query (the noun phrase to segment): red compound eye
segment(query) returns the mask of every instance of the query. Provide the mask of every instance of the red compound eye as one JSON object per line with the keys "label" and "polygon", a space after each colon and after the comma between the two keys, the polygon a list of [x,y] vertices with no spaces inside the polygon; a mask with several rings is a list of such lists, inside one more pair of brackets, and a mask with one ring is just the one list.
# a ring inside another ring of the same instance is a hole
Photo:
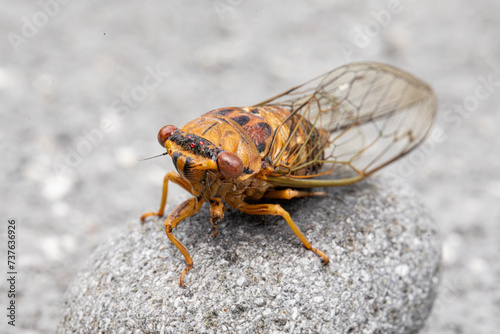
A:
{"label": "red compound eye", "polygon": [[200,145],[204,145],[204,142],[202,141],[200,141]]}
{"label": "red compound eye", "polygon": [[167,125],[160,129],[159,133],[158,134],[158,142],[159,142],[161,146],[165,147],[165,143],[166,141],[177,129],[175,126],[171,125]]}
{"label": "red compound eye", "polygon": [[196,146],[194,145],[196,144],[192,143],[190,144],[191,148],[194,148]]}
{"label": "red compound eye", "polygon": [[228,151],[224,151],[218,154],[217,160],[218,168],[222,175],[229,178],[235,178],[242,174],[244,168],[242,160],[234,153]]}

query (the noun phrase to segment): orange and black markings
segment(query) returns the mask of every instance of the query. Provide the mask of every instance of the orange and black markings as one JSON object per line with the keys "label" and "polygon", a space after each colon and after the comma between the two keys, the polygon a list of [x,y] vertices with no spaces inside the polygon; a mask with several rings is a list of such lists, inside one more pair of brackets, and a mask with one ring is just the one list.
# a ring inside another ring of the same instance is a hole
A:
{"label": "orange and black markings", "polygon": [[188,134],[178,129],[169,139],[169,140],[183,148],[184,150],[189,151],[196,155],[215,160],[220,151],[217,147],[208,140],[196,135],[192,134]]}
{"label": "orange and black markings", "polygon": [[178,205],[164,221],[167,236],[185,257],[187,265],[180,277],[180,285],[184,287],[184,277],[193,264],[192,259],[184,245],[173,234],[173,228],[183,220],[197,213],[205,201],[210,204],[213,237],[217,235],[217,228],[224,215],[225,204],[250,215],[275,215],[283,218],[307,249],[319,255],[326,265],[329,260],[325,252],[313,247],[286,211],[280,205],[268,203],[250,204],[246,200],[260,201],[312,196],[325,196],[325,192],[309,192],[298,188],[344,186],[360,181],[410,152],[422,142],[431,127],[437,111],[437,101],[431,87],[410,74],[388,65],[376,63],[354,63],[340,67],[276,96],[250,107],[221,108],[208,112],[179,128],[172,125],[164,126],[158,133],[158,140],[172,158],[178,173],[168,172],[164,179],[160,210],[143,214],[141,222],[150,216],[163,216],[168,192],[168,182],[174,182],[194,196]]}
{"label": "orange and black markings", "polygon": [[242,127],[244,131],[248,134],[250,138],[260,154],[266,150],[268,140],[269,140],[273,132],[272,128],[266,121],[265,117],[258,116],[259,111],[256,107],[250,111],[245,110],[241,108],[235,108],[231,109],[225,109],[217,111],[217,114],[228,118],[232,120]]}

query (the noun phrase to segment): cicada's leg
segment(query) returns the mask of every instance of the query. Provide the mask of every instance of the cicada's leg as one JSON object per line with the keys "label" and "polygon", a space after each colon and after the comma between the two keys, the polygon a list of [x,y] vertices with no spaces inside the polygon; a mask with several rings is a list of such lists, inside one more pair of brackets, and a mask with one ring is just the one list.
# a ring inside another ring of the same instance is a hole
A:
{"label": "cicada's leg", "polygon": [[284,199],[288,199],[305,197],[316,196],[327,196],[327,192],[309,192],[296,190],[289,188],[288,189],[280,190],[272,190],[265,193],[263,197],[265,198]]}
{"label": "cicada's leg", "polygon": [[243,212],[250,214],[259,215],[277,215],[283,217],[286,221],[290,227],[297,236],[303,243],[306,249],[310,250],[322,257],[325,265],[329,263],[329,259],[325,253],[317,249],[312,247],[310,243],[305,237],[297,226],[292,220],[288,212],[283,209],[280,205],[274,204],[251,204],[243,203],[238,209]]}
{"label": "cicada's leg", "polygon": [[184,277],[189,269],[191,269],[193,265],[193,261],[186,248],[172,233],[172,229],[176,227],[178,223],[187,218],[195,214],[199,211],[202,206],[204,201],[203,198],[198,198],[194,197],[185,201],[177,206],[170,214],[164,223],[167,236],[172,243],[179,249],[184,256],[187,264],[186,268],[183,271],[180,278],[180,286],[183,287],[185,286],[184,281]]}
{"label": "cicada's leg", "polygon": [[210,201],[211,225],[212,223],[213,232],[212,236],[215,238],[217,235],[217,228],[221,220],[223,219],[224,215],[224,204],[223,204],[221,199],[215,198]]}
{"label": "cicada's leg", "polygon": [[190,193],[191,193],[191,184],[175,172],[171,171],[165,175],[163,185],[162,197],[159,212],[148,212],[143,214],[140,219],[143,224],[146,218],[150,216],[157,216],[161,217],[163,216],[167,198],[168,190],[168,182],[170,181],[176,183]]}

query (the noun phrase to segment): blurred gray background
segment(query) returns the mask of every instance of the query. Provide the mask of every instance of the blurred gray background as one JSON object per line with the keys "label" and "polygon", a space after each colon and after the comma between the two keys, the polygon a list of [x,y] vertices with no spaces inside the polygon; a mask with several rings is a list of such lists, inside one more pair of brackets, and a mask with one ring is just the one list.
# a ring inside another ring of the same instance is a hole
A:
{"label": "blurred gray background", "polygon": [[[124,226],[139,222],[140,214],[158,207],[163,174],[173,167],[166,157],[140,162],[136,160],[164,152],[155,139],[158,131],[165,124],[181,125],[205,112],[218,107],[251,105],[334,68],[353,61],[376,60],[400,67],[431,83],[440,101],[440,113],[426,147],[383,172],[413,185],[432,212],[443,236],[443,265],[441,291],[424,333],[491,333],[500,327],[500,173],[500,115],[498,106],[500,102],[500,1],[487,1],[280,1],[219,0],[202,2],[168,1],[39,1],[0,1],[0,158],[0,189],[4,226],[1,230],[2,271],[6,272],[6,223],[9,216],[18,218],[17,287],[18,318],[14,331],[3,315],[0,327],[2,333],[52,333],[57,327],[60,303],[68,284],[96,246]],[[188,196],[172,186],[168,209]],[[7,304],[5,280],[1,279],[2,310]]]}

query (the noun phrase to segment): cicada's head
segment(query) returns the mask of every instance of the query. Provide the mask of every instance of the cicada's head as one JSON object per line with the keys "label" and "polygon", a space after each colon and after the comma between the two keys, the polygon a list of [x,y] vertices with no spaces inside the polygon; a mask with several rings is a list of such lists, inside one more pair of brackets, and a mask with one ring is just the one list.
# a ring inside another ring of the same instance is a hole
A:
{"label": "cicada's head", "polygon": [[193,134],[187,133],[172,125],[166,125],[158,132],[158,140],[160,144],[167,149],[167,153],[172,157],[174,165],[181,176],[188,180],[193,185],[197,183],[202,182],[205,178],[207,171],[219,172],[225,178],[236,178],[242,174],[244,170],[244,165],[241,159],[235,153],[223,150],[219,148],[206,139]]}

